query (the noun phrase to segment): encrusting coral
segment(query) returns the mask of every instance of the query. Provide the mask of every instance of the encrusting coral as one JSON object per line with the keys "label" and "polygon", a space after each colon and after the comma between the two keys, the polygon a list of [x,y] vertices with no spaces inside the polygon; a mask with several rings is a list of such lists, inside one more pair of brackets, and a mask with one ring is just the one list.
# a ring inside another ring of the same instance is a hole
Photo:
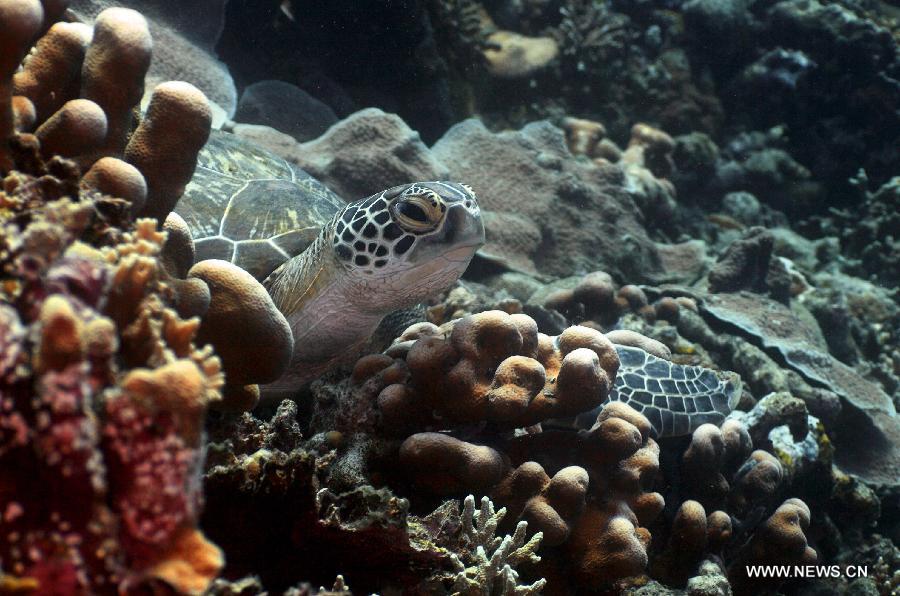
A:
{"label": "encrusting coral", "polygon": [[[1,530],[10,540],[3,542],[3,572],[34,581],[37,590],[50,585],[66,593],[103,593],[160,580],[185,593],[200,592],[222,567],[221,552],[196,529],[201,499],[198,476],[203,457],[202,430],[207,405],[218,398],[223,376],[211,348],[198,349],[192,341],[199,321],[181,319],[168,305],[171,295],[155,258],[163,239],[152,220],[131,222],[125,202],[94,194],[60,196],[60,189],[78,189],[77,174],[56,157],[46,165],[56,173],[37,178],[18,169],[7,175],[0,198],[5,211],[0,258],[2,285],[2,339],[0,464],[6,472],[0,490]],[[37,155],[14,161],[41,163]]]}
{"label": "encrusting coral", "polygon": [[[134,108],[140,99],[151,45],[144,18],[135,11],[114,8],[101,14],[95,26],[52,22],[65,8],[65,3],[47,3],[47,23],[41,3],[29,0],[0,0],[0,29],[3,40],[0,91],[0,309],[0,466],[6,471],[0,484],[0,554],[4,585],[12,581],[39,593],[131,593],[163,584],[180,593],[201,593],[224,565],[221,551],[197,529],[202,499],[199,480],[205,451],[203,426],[208,405],[221,400],[223,377],[218,356],[197,341],[200,319],[180,317],[174,309],[177,293],[159,258],[166,236],[153,219],[134,219],[138,212],[174,202],[190,177],[210,125],[205,98],[185,83],[162,85],[150,102],[160,104],[168,92],[191,99],[192,112],[149,114],[131,135]],[[166,168],[177,161],[179,166],[163,187],[153,178],[153,164]]]}
{"label": "encrusting coral", "polygon": [[649,224],[657,225],[674,214],[676,190],[669,178],[675,169],[673,157],[676,142],[667,133],[644,123],[636,123],[631,130],[631,137],[627,147],[624,151],[606,136],[606,129],[601,123],[580,118],[566,117],[561,124],[565,130],[568,148],[573,155],[583,155],[593,160],[598,166],[613,163],[620,167],[625,177],[625,186]]}

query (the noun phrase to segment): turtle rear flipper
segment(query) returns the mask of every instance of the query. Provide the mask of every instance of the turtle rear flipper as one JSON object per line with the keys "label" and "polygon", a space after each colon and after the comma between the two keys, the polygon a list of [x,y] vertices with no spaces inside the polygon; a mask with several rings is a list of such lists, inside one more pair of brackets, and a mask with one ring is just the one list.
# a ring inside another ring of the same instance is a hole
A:
{"label": "turtle rear flipper", "polygon": [[637,348],[616,345],[621,364],[610,399],[625,402],[648,418],[657,436],[673,436],[689,434],[704,423],[721,424],[732,410],[740,397],[742,385],[739,376],[733,373],[722,373],[698,366],[681,365],[657,357]]}
{"label": "turtle rear flipper", "polygon": [[[620,366],[614,387],[610,393],[609,401],[622,401],[643,414],[651,423],[655,437],[676,436],[689,434],[704,423],[721,424],[736,405],[741,394],[742,384],[738,374],[718,372],[699,366],[680,365],[658,357],[638,348],[616,345]],[[583,428],[590,428],[601,408],[582,414],[576,419],[576,425]]]}

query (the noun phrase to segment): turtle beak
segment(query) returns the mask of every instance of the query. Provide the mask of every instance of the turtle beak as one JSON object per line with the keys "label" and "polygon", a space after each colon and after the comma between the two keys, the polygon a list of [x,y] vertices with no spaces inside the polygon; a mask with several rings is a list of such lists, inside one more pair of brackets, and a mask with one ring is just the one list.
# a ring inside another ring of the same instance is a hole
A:
{"label": "turtle beak", "polygon": [[447,235],[446,244],[456,247],[479,247],[485,244],[485,231],[483,221],[479,212],[470,210],[460,203],[450,207],[447,216],[446,229]]}

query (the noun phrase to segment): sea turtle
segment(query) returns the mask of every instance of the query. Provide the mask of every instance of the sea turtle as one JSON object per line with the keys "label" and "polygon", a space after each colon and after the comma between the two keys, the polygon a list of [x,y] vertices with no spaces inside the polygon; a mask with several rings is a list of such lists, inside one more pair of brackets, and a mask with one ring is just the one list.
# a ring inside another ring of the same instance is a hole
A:
{"label": "sea turtle", "polygon": [[[175,210],[188,224],[195,242],[197,260],[220,258],[241,266],[260,280],[288,321],[294,335],[294,353],[287,372],[277,381],[262,388],[269,397],[286,396],[355,351],[355,347],[366,341],[385,315],[446,289],[456,281],[484,240],[484,229],[474,192],[467,185],[449,182],[420,182],[395,187],[347,205],[317,180],[273,154],[228,133],[214,132],[199,156],[197,170]],[[633,347],[617,346],[621,365],[610,399],[623,401],[645,413],[657,435],[687,434],[704,422],[721,423],[740,393],[740,380],[698,367],[680,366]],[[590,426],[597,412],[578,418]]]}
{"label": "sea turtle", "polygon": [[295,349],[287,372],[277,381],[261,388],[268,398],[287,395],[332,367],[368,339],[384,316],[397,309],[413,305],[451,286],[466,268],[476,250],[485,242],[484,229],[475,194],[467,185],[450,182],[419,182],[394,187],[348,205],[314,178],[275,155],[233,135],[215,131],[200,154],[196,171],[174,211],[186,221],[195,242],[196,260],[223,259],[242,267],[261,281],[292,328]]}

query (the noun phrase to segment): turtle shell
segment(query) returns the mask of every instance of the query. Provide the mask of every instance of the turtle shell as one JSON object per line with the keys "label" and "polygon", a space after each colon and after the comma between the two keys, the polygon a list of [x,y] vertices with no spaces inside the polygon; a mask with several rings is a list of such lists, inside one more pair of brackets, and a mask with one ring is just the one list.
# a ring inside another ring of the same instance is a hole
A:
{"label": "turtle shell", "polygon": [[262,280],[284,262],[304,251],[315,238],[321,229],[345,204],[338,196],[313,177],[274,154],[229,133],[213,131],[206,145],[200,152],[195,173],[174,211],[188,224],[195,244],[196,260],[220,259],[232,262]]}

